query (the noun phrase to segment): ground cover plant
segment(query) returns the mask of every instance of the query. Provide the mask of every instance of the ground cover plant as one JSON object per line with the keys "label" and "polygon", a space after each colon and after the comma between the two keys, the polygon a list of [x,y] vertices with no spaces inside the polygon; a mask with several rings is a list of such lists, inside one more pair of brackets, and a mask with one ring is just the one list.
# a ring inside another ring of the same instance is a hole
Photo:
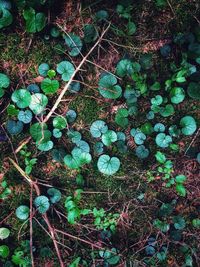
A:
{"label": "ground cover plant", "polygon": [[172,0],[133,1],[127,0],[109,1],[55,1],[51,0],[21,1],[0,0],[0,197],[0,266],[55,266],[68,267],[91,266],[95,267],[122,266],[199,266],[200,258],[199,236],[200,226],[199,180],[200,176],[200,32],[200,5],[198,1]]}

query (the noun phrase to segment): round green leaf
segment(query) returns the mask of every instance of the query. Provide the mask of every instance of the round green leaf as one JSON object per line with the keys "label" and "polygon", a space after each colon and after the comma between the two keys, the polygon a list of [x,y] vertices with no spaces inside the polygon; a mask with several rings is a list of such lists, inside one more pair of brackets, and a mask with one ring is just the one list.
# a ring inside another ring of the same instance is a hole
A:
{"label": "round green leaf", "polygon": [[93,42],[97,39],[98,35],[98,32],[94,25],[90,24],[85,24],[83,29],[84,33],[84,41],[85,43],[89,43]]}
{"label": "round green leaf", "polygon": [[62,80],[65,81],[69,81],[75,70],[74,66],[73,65],[73,64],[68,61],[64,61],[60,62],[57,66],[57,72],[62,75]]}
{"label": "round green leaf", "polygon": [[154,125],[154,131],[157,132],[164,132],[165,130],[165,125],[161,123],[158,123]]}
{"label": "round green leaf", "polygon": [[105,155],[101,155],[98,160],[97,165],[100,172],[106,175],[112,175],[114,174],[119,170],[120,166],[120,162],[118,158],[116,157],[111,157],[111,158],[109,157],[111,156],[103,154]]}
{"label": "round green leaf", "polygon": [[68,46],[69,50],[69,55],[74,56],[72,57],[79,55],[79,54],[82,49],[82,47],[83,45],[81,40],[80,37],[72,33],[69,34],[64,37],[66,45]]}
{"label": "round green leaf", "polygon": [[191,82],[188,87],[187,92],[190,97],[196,100],[200,100],[200,81],[199,83]]}
{"label": "round green leaf", "polygon": [[53,124],[54,128],[60,129],[61,130],[65,129],[67,125],[67,121],[64,117],[60,116],[58,116],[53,119]]}
{"label": "round green leaf", "polygon": [[8,120],[6,124],[6,128],[11,135],[16,135],[22,132],[23,130],[23,123],[20,121]]}
{"label": "round green leaf", "polygon": [[4,227],[0,227],[0,240],[3,240],[9,237],[10,233],[10,230],[9,229]]}
{"label": "round green leaf", "polygon": [[151,104],[153,105],[157,105],[158,106],[162,104],[163,100],[162,96],[160,95],[156,95],[155,97],[151,99]]}
{"label": "round green leaf", "polygon": [[57,92],[57,91],[59,88],[59,82],[56,80],[52,80],[48,78],[46,78],[42,81],[41,86],[41,88],[44,93],[47,94],[52,94],[56,92]]}
{"label": "round green leaf", "polygon": [[164,133],[159,133],[158,135],[157,133],[156,140],[156,144],[160,147],[165,148],[169,146],[172,141],[172,140],[171,136],[167,135]]}
{"label": "round green leaf", "polygon": [[26,110],[24,111],[19,111],[18,116],[18,120],[23,122],[23,123],[27,124],[31,122],[33,116],[31,111],[30,110]]}
{"label": "round green leaf", "polygon": [[1,245],[0,248],[0,257],[5,258],[7,258],[8,257],[10,252],[9,247],[5,245]]}
{"label": "round green leaf", "polygon": [[48,64],[47,63],[43,63],[39,65],[38,70],[39,74],[44,77],[46,77],[48,72],[50,68]]}
{"label": "round green leaf", "polygon": [[101,135],[107,132],[108,128],[108,127],[105,122],[101,120],[96,120],[98,121],[93,122],[90,128],[90,132],[94,138],[98,138],[102,136]]}
{"label": "round green leaf", "polygon": [[11,98],[14,103],[16,103],[16,105],[20,108],[25,108],[29,106],[31,102],[31,96],[30,92],[25,89],[17,89],[19,90],[15,90],[12,94]]}
{"label": "round green leaf", "polygon": [[196,131],[197,127],[197,125],[195,119],[191,116],[187,116],[183,117],[180,121],[181,131],[184,135],[191,135]]}
{"label": "round green leaf", "polygon": [[134,140],[136,144],[141,145],[143,144],[146,139],[146,135],[144,133],[140,132],[136,133],[134,136]]}
{"label": "round green leaf", "polygon": [[2,73],[0,73],[0,88],[8,88],[10,84],[10,80],[8,76]]}
{"label": "round green leaf", "polygon": [[17,218],[19,218],[21,220],[27,220],[29,218],[29,214],[30,210],[28,206],[24,205],[19,206],[16,210],[16,214]]}
{"label": "round green leaf", "polygon": [[34,204],[40,213],[43,214],[48,210],[50,206],[49,199],[45,196],[39,196],[35,198],[34,203]]}
{"label": "round green leaf", "polygon": [[59,129],[55,128],[57,129],[53,129],[53,136],[56,138],[60,138],[62,135],[62,133]]}
{"label": "round green leaf", "polygon": [[118,84],[117,86],[117,81],[116,77],[111,74],[105,74],[99,81],[99,91],[102,96],[109,99],[115,99],[121,96],[122,90],[122,89]]}
{"label": "round green leaf", "polygon": [[38,150],[45,151],[45,152],[51,150],[52,149],[54,145],[52,141],[50,139],[49,141],[41,143],[37,142],[36,142]]}
{"label": "round green leaf", "polygon": [[45,95],[40,93],[37,93],[31,96],[31,101],[29,107],[33,112],[33,113],[37,115],[44,111],[46,107],[46,106],[48,103],[48,99]]}
{"label": "round green leaf", "polygon": [[51,204],[52,203],[54,204],[60,201],[61,197],[61,193],[58,189],[54,188],[51,188],[47,190],[47,192],[50,197]]}
{"label": "round green leaf", "polygon": [[166,106],[161,108],[160,111],[160,115],[164,117],[167,117],[172,115],[172,113],[173,115],[175,111],[173,106],[171,104],[167,104]]}
{"label": "round green leaf", "polygon": [[171,102],[174,104],[178,104],[180,103],[184,100],[185,96],[185,90],[184,92],[183,88],[179,87],[175,87],[173,88],[172,88],[170,92]]}
{"label": "round green leaf", "polygon": [[135,150],[136,156],[140,159],[144,159],[148,157],[149,155],[149,150],[143,145],[138,146]]}
{"label": "round green leaf", "polygon": [[107,132],[102,135],[102,141],[104,145],[109,146],[114,142],[118,141],[117,140],[117,134],[112,130],[108,130]]}
{"label": "round green leaf", "polygon": [[99,155],[103,153],[104,149],[103,148],[103,143],[101,142],[96,142],[94,145],[94,150],[95,154]]}
{"label": "round green leaf", "polygon": [[66,116],[68,122],[71,123],[72,123],[76,120],[77,114],[75,111],[70,109],[70,110],[67,111]]}

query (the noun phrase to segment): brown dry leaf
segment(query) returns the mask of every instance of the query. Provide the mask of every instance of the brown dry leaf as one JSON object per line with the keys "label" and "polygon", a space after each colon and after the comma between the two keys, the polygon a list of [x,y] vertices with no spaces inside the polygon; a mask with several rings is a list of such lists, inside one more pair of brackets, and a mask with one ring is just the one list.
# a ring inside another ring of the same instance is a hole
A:
{"label": "brown dry leaf", "polygon": [[33,79],[35,81],[33,82],[41,83],[44,79],[44,77],[40,76],[37,77]]}
{"label": "brown dry leaf", "polygon": [[169,39],[165,39],[161,40],[155,40],[147,42],[142,48],[143,49],[141,49],[143,53],[145,53],[157,51],[162,47],[165,45],[170,43],[172,41]]}

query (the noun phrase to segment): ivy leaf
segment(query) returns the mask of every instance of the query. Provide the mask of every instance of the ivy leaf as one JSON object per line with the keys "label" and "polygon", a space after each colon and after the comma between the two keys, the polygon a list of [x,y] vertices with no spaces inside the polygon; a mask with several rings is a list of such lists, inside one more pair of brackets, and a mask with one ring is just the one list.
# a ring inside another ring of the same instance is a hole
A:
{"label": "ivy leaf", "polygon": [[60,149],[54,149],[52,150],[52,154],[53,160],[58,161],[56,162],[62,163],[66,154],[66,151],[62,148],[58,148]]}
{"label": "ivy leaf", "polygon": [[10,11],[6,8],[0,8],[0,29],[1,29],[10,25],[13,21],[13,17]]}
{"label": "ivy leaf", "polygon": [[4,94],[4,89],[8,88],[10,84],[10,80],[8,76],[2,73],[0,73],[0,99]]}
{"label": "ivy leaf", "polygon": [[158,219],[156,219],[155,221],[154,219],[153,225],[160,230],[165,233],[168,232],[168,231],[170,227],[170,225],[165,222],[162,221]]}
{"label": "ivy leaf", "polygon": [[173,115],[175,111],[173,106],[171,104],[167,104],[166,106],[161,108],[160,111],[160,115],[164,117],[168,117],[172,115],[172,113]]}
{"label": "ivy leaf", "polygon": [[109,146],[114,142],[118,141],[117,140],[117,134],[112,130],[108,130],[107,132],[102,135],[102,141],[104,145]]}
{"label": "ivy leaf", "polygon": [[76,120],[77,114],[74,110],[71,109],[67,111],[66,116],[68,122],[71,123],[72,123]]}
{"label": "ivy leaf", "polygon": [[68,137],[72,140],[72,142],[76,144],[76,143],[80,141],[82,137],[80,133],[77,131],[75,131],[71,129],[71,131],[70,129],[67,133]]}
{"label": "ivy leaf", "polygon": [[186,195],[186,190],[183,184],[178,183],[177,185],[176,183],[176,190],[179,195],[183,197],[187,196]]}
{"label": "ivy leaf", "polygon": [[190,82],[187,90],[188,95],[193,99],[198,100],[200,100],[200,82],[196,83],[195,82],[191,82],[191,84]]}
{"label": "ivy leaf", "polygon": [[105,74],[99,81],[99,91],[102,96],[109,99],[115,99],[120,97],[122,92],[122,88],[118,85],[117,86],[117,81],[116,77],[111,74]]}
{"label": "ivy leaf", "polygon": [[53,148],[54,144],[50,139],[49,141],[41,143],[40,142],[36,142],[38,150],[45,151],[45,152],[51,150]]}
{"label": "ivy leaf", "polygon": [[30,133],[33,139],[36,141],[49,140],[51,136],[50,130],[49,132],[47,129],[47,124],[45,123],[35,123],[31,125],[30,129]]}
{"label": "ivy leaf", "polygon": [[19,206],[16,210],[16,214],[17,218],[19,218],[21,220],[27,220],[29,218],[29,214],[30,210],[28,206],[24,205]]}
{"label": "ivy leaf", "polygon": [[140,129],[141,129],[142,133],[147,134],[145,135],[149,135],[153,133],[154,132],[154,128],[153,128],[151,123],[149,122],[147,122],[143,124]]}
{"label": "ivy leaf", "polygon": [[158,123],[154,125],[154,131],[157,132],[164,132],[165,131],[165,127],[164,124],[160,123]]}
{"label": "ivy leaf", "polygon": [[36,84],[30,84],[27,86],[27,90],[31,93],[39,93],[40,91],[40,89],[38,85]]}
{"label": "ivy leaf", "polygon": [[30,92],[25,89],[17,89],[19,90],[15,90],[12,94],[11,98],[14,103],[16,103],[16,105],[20,108],[25,108],[29,106],[31,102],[31,96]]}
{"label": "ivy leaf", "polygon": [[172,141],[172,140],[171,136],[167,135],[164,133],[159,133],[156,137],[156,144],[160,147],[165,148],[169,146]]}
{"label": "ivy leaf", "polygon": [[81,152],[84,152],[89,153],[90,151],[90,147],[88,143],[82,140],[78,141],[77,140],[76,145],[77,147],[83,151]]}
{"label": "ivy leaf", "polygon": [[155,97],[151,99],[151,104],[153,105],[157,105],[158,106],[162,104],[163,100],[162,96],[158,95],[155,96]]}
{"label": "ivy leaf", "polygon": [[62,80],[65,81],[69,81],[75,70],[74,66],[73,65],[73,64],[68,61],[64,61],[60,62],[57,66],[57,72],[62,75]]}
{"label": "ivy leaf", "polygon": [[33,113],[37,115],[41,113],[45,110],[46,106],[48,103],[48,99],[45,95],[40,93],[37,93],[31,96],[31,101],[29,107],[32,111]]}
{"label": "ivy leaf", "polygon": [[53,128],[53,136],[56,138],[61,138],[62,137],[62,133],[59,129],[55,128],[54,130]]}
{"label": "ivy leaf", "polygon": [[46,94],[52,94],[56,92],[57,92],[57,91],[59,88],[59,82],[56,80],[52,80],[48,78],[45,78],[41,83],[41,87],[42,91]]}
{"label": "ivy leaf", "polygon": [[90,128],[90,132],[94,138],[98,138],[102,136],[101,135],[107,132],[108,128],[108,127],[104,121],[100,120],[95,120],[97,121],[93,122]]}
{"label": "ivy leaf", "polygon": [[127,34],[129,35],[133,35],[136,31],[136,26],[134,22],[129,21],[127,25]]}
{"label": "ivy leaf", "polygon": [[90,24],[85,24],[83,29],[84,33],[84,42],[86,43],[90,43],[94,42],[97,38],[98,36],[98,32],[94,25]]}
{"label": "ivy leaf", "polygon": [[8,228],[2,227],[0,229],[0,240],[3,240],[9,237],[10,233],[10,230]]}
{"label": "ivy leaf", "polygon": [[40,213],[43,214],[48,210],[50,206],[49,199],[45,196],[41,195],[41,196],[36,197],[34,201],[34,204]]}
{"label": "ivy leaf", "polygon": [[128,118],[127,118],[129,114],[127,109],[123,108],[120,108],[120,110],[119,108],[115,117],[115,121],[118,125],[122,127],[126,127],[127,126],[129,121],[128,122]]}
{"label": "ivy leaf", "polygon": [[99,155],[103,153],[104,149],[103,148],[103,143],[101,142],[96,142],[94,145],[94,150],[95,154]]}
{"label": "ivy leaf", "polygon": [[53,120],[53,124],[54,128],[56,128],[60,130],[61,130],[65,129],[67,125],[67,121],[64,117],[60,116],[56,116]]}
{"label": "ivy leaf", "polygon": [[116,68],[116,75],[123,78],[124,77],[127,75],[129,75],[130,76],[134,71],[139,72],[141,68],[139,64],[137,62],[137,65],[133,65],[133,62],[128,59],[123,59],[119,61]]}
{"label": "ivy leaf", "polygon": [[116,157],[111,157],[107,155],[104,154],[100,156],[97,163],[98,168],[100,172],[106,175],[112,175],[114,174],[119,170],[120,166],[120,162],[118,158]]}
{"label": "ivy leaf", "polygon": [[181,132],[185,135],[191,135],[196,131],[197,127],[195,119],[191,116],[187,116],[183,117],[180,121],[180,126],[182,127]]}
{"label": "ivy leaf", "polygon": [[80,90],[81,89],[80,82],[71,82],[68,89],[70,93],[78,93]]}
{"label": "ivy leaf", "polygon": [[78,55],[79,55],[80,51],[81,53],[82,47],[83,45],[81,40],[79,36],[72,33],[67,34],[69,35],[64,36],[65,42],[69,49],[69,55],[74,57]]}
{"label": "ivy leaf", "polygon": [[8,120],[6,124],[6,128],[11,135],[16,135],[22,132],[23,130],[23,123],[20,121]]}
{"label": "ivy leaf", "polygon": [[33,116],[31,111],[29,110],[25,110],[27,111],[19,111],[18,116],[18,120],[23,122],[23,123],[27,124],[31,122]]}
{"label": "ivy leaf", "polygon": [[51,188],[47,190],[47,192],[50,197],[51,204],[52,203],[54,204],[60,201],[61,197],[61,193],[58,189],[54,188]]}

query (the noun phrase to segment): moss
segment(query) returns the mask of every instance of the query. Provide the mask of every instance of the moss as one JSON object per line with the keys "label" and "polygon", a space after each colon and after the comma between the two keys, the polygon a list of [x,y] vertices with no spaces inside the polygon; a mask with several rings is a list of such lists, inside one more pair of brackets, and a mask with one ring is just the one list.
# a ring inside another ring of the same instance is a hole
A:
{"label": "moss", "polygon": [[77,120],[77,124],[83,123],[84,124],[90,124],[94,121],[98,119],[101,111],[101,107],[99,105],[94,99],[88,98],[82,96],[78,96],[70,105],[70,108],[76,110],[76,111],[78,115]]}

